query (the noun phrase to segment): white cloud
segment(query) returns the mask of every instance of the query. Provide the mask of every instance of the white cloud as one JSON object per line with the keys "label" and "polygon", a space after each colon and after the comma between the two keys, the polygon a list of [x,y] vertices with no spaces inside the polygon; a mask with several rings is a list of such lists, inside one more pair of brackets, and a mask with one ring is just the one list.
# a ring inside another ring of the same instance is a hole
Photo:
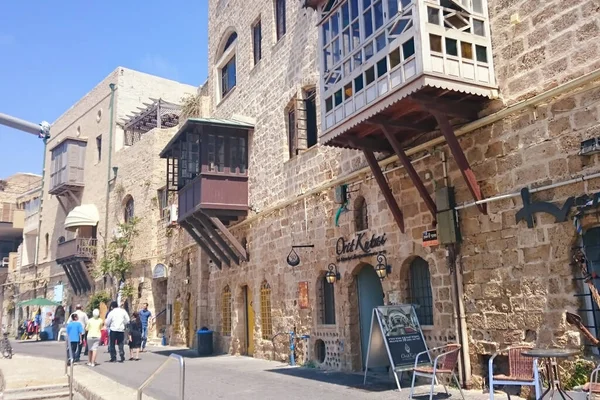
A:
{"label": "white cloud", "polygon": [[146,55],[142,61],[142,66],[145,71],[151,74],[174,80],[178,79],[179,72],[177,67],[168,60],[162,56],[157,54],[151,55]]}

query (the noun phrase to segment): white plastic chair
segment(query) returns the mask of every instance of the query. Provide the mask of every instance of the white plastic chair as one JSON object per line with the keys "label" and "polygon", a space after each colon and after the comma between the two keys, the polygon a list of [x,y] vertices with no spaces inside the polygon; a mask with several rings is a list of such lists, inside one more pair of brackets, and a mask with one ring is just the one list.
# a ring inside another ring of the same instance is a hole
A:
{"label": "white plastic chair", "polygon": [[[523,356],[521,352],[532,349],[526,346],[514,346],[494,354],[489,360],[488,374],[489,378],[489,396],[490,400],[494,399],[494,385],[515,386],[535,386],[535,398],[540,400],[542,393],[542,388],[537,359]],[[509,369],[509,375],[494,375],[493,370],[493,362],[497,355],[508,353]]]}
{"label": "white plastic chair", "polygon": [[[413,370],[413,375],[409,399],[413,398],[416,376],[426,377],[432,380],[428,399],[432,400],[434,387],[437,382],[437,375],[450,375],[454,380],[458,388],[463,399],[465,399],[461,386],[455,373],[455,369],[458,361],[458,356],[461,348],[461,344],[450,344],[419,353],[416,358]],[[434,358],[432,366],[419,366],[418,363],[421,356],[428,354],[431,360],[433,353],[440,353]],[[446,384],[442,381],[446,394],[448,394]]]}
{"label": "white plastic chair", "polygon": [[591,372],[590,381],[583,386],[583,391],[587,392],[587,399],[590,400],[600,394],[600,382],[598,382],[598,375],[600,371],[600,366],[599,366]]}

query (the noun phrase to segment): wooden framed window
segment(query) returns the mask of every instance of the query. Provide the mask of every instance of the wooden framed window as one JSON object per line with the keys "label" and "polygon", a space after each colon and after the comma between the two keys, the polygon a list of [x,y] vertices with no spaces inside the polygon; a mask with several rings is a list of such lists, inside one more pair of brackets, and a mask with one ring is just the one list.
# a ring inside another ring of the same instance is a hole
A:
{"label": "wooden framed window", "polygon": [[[222,54],[224,60],[219,62],[220,74],[221,79],[220,86],[220,97],[223,98],[235,87],[237,82],[236,75],[236,56],[235,52],[227,52],[231,47],[235,45],[237,38],[237,33],[233,31],[229,36],[225,44]],[[227,58],[225,58],[224,54],[227,54]]]}
{"label": "wooden framed window", "polygon": [[227,285],[223,288],[222,297],[222,327],[221,332],[223,336],[231,336],[231,329],[232,325],[231,318],[231,310],[232,306],[231,297],[231,291],[229,285]]}
{"label": "wooden framed window", "polygon": [[271,305],[271,288],[267,281],[263,281],[260,291],[261,305],[261,324],[262,338],[266,340],[271,340],[273,333],[272,328]]}
{"label": "wooden framed window", "polygon": [[355,231],[358,232],[368,229],[368,214],[367,205],[365,200],[363,196],[358,196],[354,203],[354,215]]}
{"label": "wooden framed window", "polygon": [[261,21],[260,19],[252,26],[253,46],[254,65],[258,64],[262,57],[262,36]]}
{"label": "wooden framed window", "polygon": [[318,280],[320,299],[320,311],[319,320],[320,324],[333,325],[336,323],[334,284],[328,283],[324,275]]}
{"label": "wooden framed window", "polygon": [[286,31],[286,0],[275,0],[275,7],[276,29],[276,40],[278,41],[285,35]]}
{"label": "wooden framed window", "polygon": [[410,302],[418,306],[416,308],[416,312],[420,325],[433,325],[433,304],[430,273],[428,263],[423,259],[419,257],[412,261],[409,268],[410,290]]}
{"label": "wooden framed window", "polygon": [[159,189],[158,188],[157,193],[158,205],[160,214],[160,218],[161,220],[169,218],[168,192],[169,193],[166,187],[163,188]]}

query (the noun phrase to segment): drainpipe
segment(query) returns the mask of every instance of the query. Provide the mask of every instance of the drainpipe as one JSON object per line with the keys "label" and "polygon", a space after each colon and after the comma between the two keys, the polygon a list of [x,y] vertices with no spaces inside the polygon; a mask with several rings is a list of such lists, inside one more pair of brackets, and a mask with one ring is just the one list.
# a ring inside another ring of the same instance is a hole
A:
{"label": "drainpipe", "polygon": [[109,104],[110,112],[109,142],[108,147],[107,174],[105,206],[105,213],[104,248],[104,252],[106,256],[108,234],[109,202],[111,179],[112,158],[113,146],[114,112],[114,96],[116,89],[115,83],[111,83],[109,86],[111,90],[110,105]]}

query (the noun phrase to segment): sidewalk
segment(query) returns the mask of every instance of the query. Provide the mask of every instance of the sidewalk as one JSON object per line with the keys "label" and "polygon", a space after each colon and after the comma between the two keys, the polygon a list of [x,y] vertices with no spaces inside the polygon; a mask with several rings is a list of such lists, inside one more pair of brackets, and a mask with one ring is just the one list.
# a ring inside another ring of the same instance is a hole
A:
{"label": "sidewalk", "polygon": [[[68,380],[64,373],[64,362],[59,360],[15,354],[12,359],[0,359],[0,376],[2,392],[7,389],[19,389],[39,386],[67,384]],[[80,394],[80,398],[88,400],[136,400],[136,391],[92,370],[84,365],[74,365],[74,391]],[[144,399],[154,399],[144,394]]]}

